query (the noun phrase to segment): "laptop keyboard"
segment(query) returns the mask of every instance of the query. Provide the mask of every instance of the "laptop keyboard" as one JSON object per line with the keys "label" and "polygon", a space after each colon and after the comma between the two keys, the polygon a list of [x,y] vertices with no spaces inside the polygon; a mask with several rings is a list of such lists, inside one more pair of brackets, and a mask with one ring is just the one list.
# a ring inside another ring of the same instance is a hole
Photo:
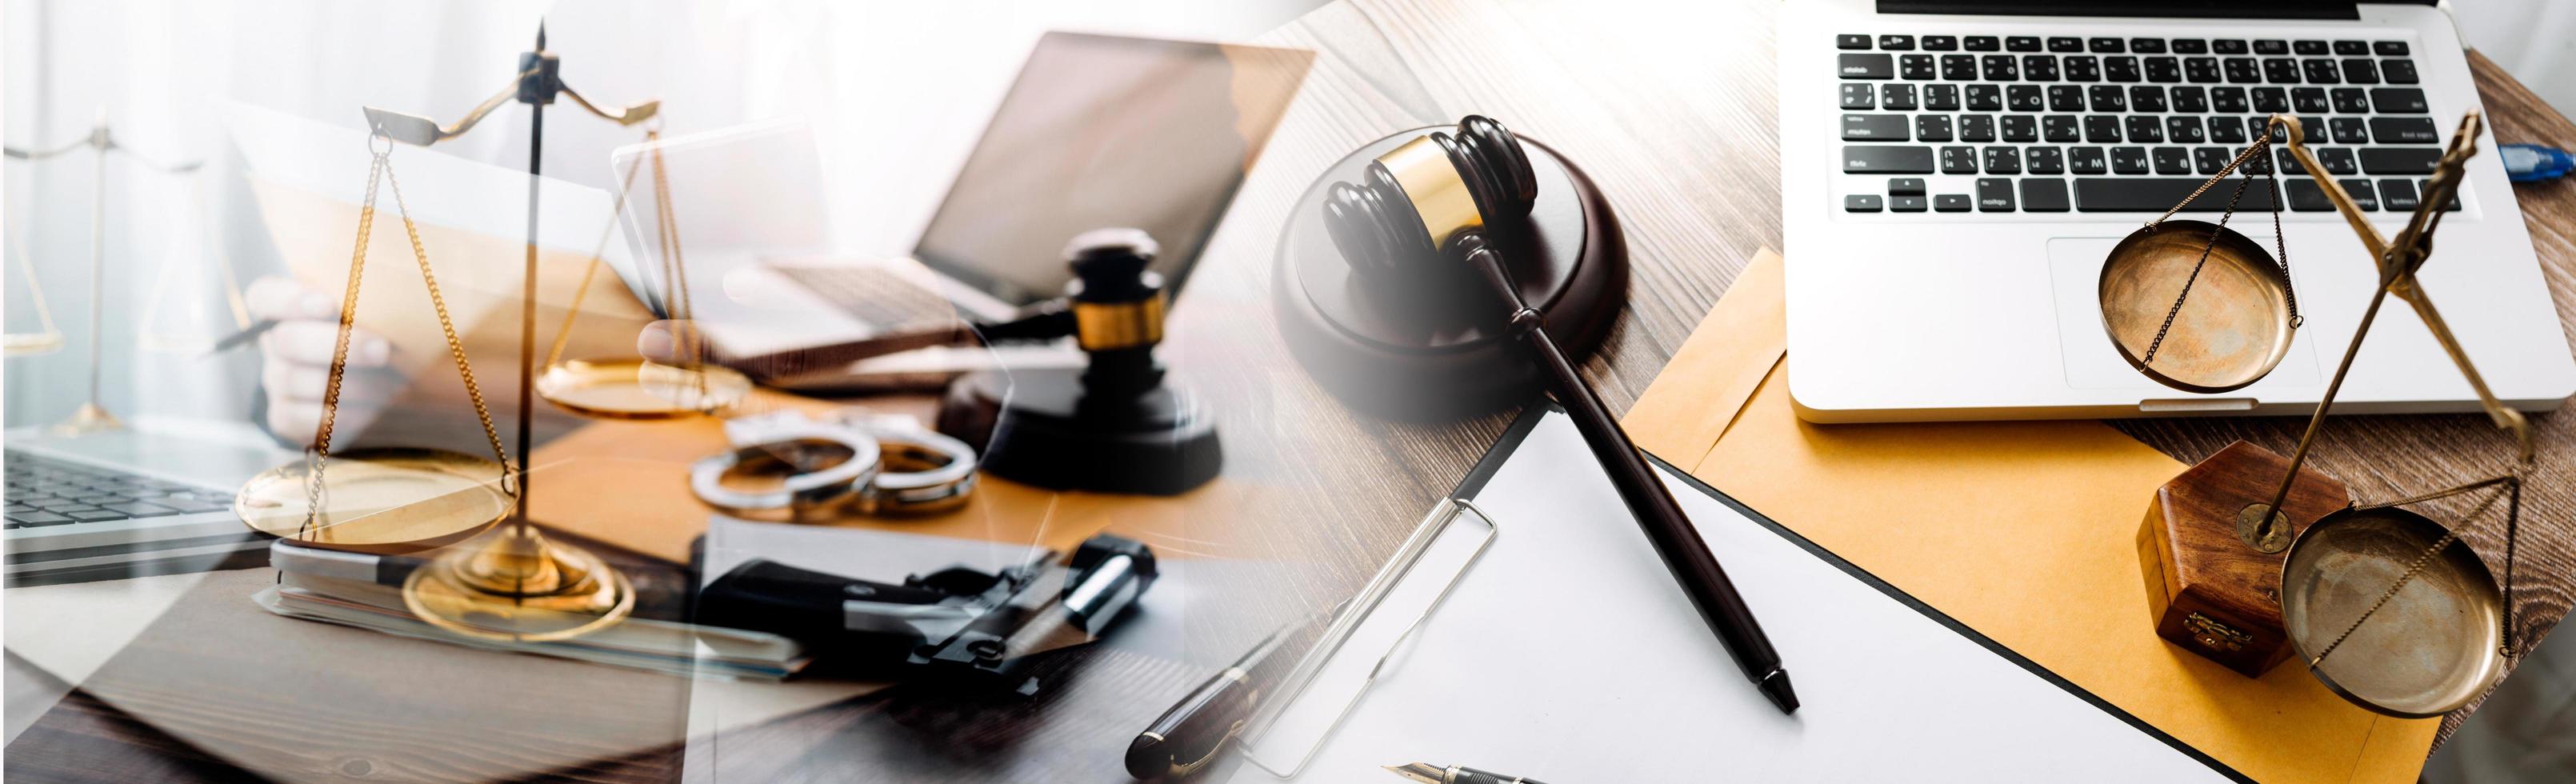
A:
{"label": "laptop keyboard", "polygon": [[779,272],[807,288],[850,316],[881,329],[950,324],[958,319],[957,309],[934,291],[892,270],[868,266],[779,266]]}
{"label": "laptop keyboard", "polygon": [[230,508],[231,493],[9,450],[5,454],[5,529],[37,528],[220,511]]}
{"label": "laptop keyboard", "polygon": [[[2299,116],[2307,144],[2322,167],[2367,211],[2409,211],[2444,148],[2405,41],[1841,34],[1837,36],[1842,173],[1866,176],[1842,193],[1844,211],[1862,213],[2163,212],[2183,200],[2263,132],[2268,114]],[[2245,168],[2258,175],[2278,170],[2293,211],[2332,211],[2333,205],[2283,146],[2275,144],[2270,159],[2249,160]],[[2274,203],[2270,185],[2259,179],[2247,187],[2239,209],[2269,211]],[[2221,186],[2190,202],[2185,212],[2223,210],[2234,188]]]}

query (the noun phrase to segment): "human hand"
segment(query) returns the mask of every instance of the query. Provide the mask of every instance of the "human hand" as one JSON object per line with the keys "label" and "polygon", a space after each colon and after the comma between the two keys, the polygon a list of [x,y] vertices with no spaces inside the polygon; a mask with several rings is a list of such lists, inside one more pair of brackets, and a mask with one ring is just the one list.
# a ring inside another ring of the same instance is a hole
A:
{"label": "human hand", "polygon": [[[316,439],[337,336],[339,301],[284,277],[268,277],[255,281],[245,292],[246,303],[254,318],[278,324],[260,337],[261,379],[266,406],[264,427],[282,440],[309,445]],[[359,430],[373,421],[401,388],[402,377],[392,369],[393,344],[369,331],[353,328],[334,429]]]}

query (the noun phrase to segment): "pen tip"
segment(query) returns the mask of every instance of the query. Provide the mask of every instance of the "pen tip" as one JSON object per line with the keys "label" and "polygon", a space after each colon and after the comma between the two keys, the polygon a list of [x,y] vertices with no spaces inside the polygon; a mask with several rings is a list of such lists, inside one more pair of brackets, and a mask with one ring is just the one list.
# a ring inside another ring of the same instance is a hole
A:
{"label": "pen tip", "polygon": [[1758,686],[1761,692],[1775,704],[1785,714],[1793,714],[1801,704],[1795,694],[1785,669],[1775,669],[1760,681]]}
{"label": "pen tip", "polygon": [[1414,762],[1401,765],[1382,766],[1387,770],[1405,779],[1423,784],[1437,784],[1444,779],[1442,768],[1428,763]]}

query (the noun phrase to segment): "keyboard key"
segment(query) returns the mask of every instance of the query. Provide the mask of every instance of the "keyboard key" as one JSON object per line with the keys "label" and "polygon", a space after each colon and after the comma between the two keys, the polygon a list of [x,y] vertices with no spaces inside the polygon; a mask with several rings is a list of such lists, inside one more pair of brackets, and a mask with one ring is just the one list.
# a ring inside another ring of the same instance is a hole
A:
{"label": "keyboard key", "polygon": [[2381,62],[2381,75],[2386,83],[2407,85],[2420,83],[2414,64],[2410,60],[2392,59]]}
{"label": "keyboard key", "polygon": [[2305,212],[2332,211],[2334,207],[2331,201],[2317,184],[2306,179],[2290,179],[2286,184],[2289,201],[2289,208],[2294,211]]}
{"label": "keyboard key", "polygon": [[2309,59],[2302,61],[2302,74],[2306,82],[2313,84],[2337,84],[2341,82],[2339,69],[2334,61],[2322,59]]}
{"label": "keyboard key", "polygon": [[2315,155],[2328,174],[2347,175],[2360,173],[2351,148],[2336,147],[2318,148]]}
{"label": "keyboard key", "polygon": [[2329,119],[2330,131],[2333,143],[2344,144],[2361,144],[2370,142],[2369,126],[2363,118],[2351,117],[2334,117]]}
{"label": "keyboard key", "polygon": [[2221,82],[2223,78],[2221,67],[2217,58],[2211,57],[2190,57],[2182,60],[2185,78],[2190,82],[2204,84]]}
{"label": "keyboard key", "polygon": [[1934,172],[1932,148],[1920,146],[1871,145],[1846,145],[1843,149],[1843,172],[1848,173],[1928,174]]}
{"label": "keyboard key", "polygon": [[2292,111],[2287,89],[2276,87],[2258,87],[2250,89],[2254,111],[2267,114],[2286,113]]}
{"label": "keyboard key", "polygon": [[1839,92],[1840,107],[1846,109],[1875,109],[1877,92],[1868,84],[1841,84]]}
{"label": "keyboard key", "polygon": [[2107,80],[2113,82],[2132,83],[2141,81],[2143,77],[2137,58],[2126,56],[2103,57],[2103,66]]}
{"label": "keyboard key", "polygon": [[2041,86],[2024,84],[2007,86],[2005,91],[2006,99],[2006,109],[2013,111],[2030,112],[2040,111],[2046,109]]}
{"label": "keyboard key", "polygon": [[1961,109],[1961,103],[1959,86],[1950,84],[1923,85],[1922,92],[1923,109],[1930,111],[1955,111]]}
{"label": "keyboard key", "polygon": [[2425,117],[2374,117],[2368,119],[2372,140],[2382,144],[2439,143],[2438,130],[2433,120]]}
{"label": "keyboard key", "polygon": [[2048,37],[2046,44],[2048,51],[2058,53],[2079,53],[2084,51],[2085,44],[2083,38],[2071,36]]}
{"label": "keyboard key", "polygon": [[1928,142],[1944,142],[1954,139],[1953,123],[1950,116],[1938,114],[1926,114],[1915,117],[1915,135],[1917,140]]}
{"label": "keyboard key", "polygon": [[2095,37],[2088,40],[2089,47],[2092,52],[2099,53],[2122,53],[2126,51],[2125,43],[2122,39],[2114,37]]}
{"label": "keyboard key", "polygon": [[2006,142],[2026,143],[2039,141],[2039,133],[2035,117],[2031,115],[2011,114],[1999,118],[2000,138]]}
{"label": "keyboard key", "polygon": [[2000,40],[1994,36],[1969,36],[1964,39],[1963,48],[1968,51],[1996,51],[2000,49]]}
{"label": "keyboard key", "polygon": [[2043,46],[2042,39],[2035,36],[2011,36],[2004,39],[2005,47],[2008,51],[2019,52],[2037,52],[2042,50]]}
{"label": "keyboard key", "polygon": [[2019,148],[2006,146],[1990,146],[1983,149],[1983,169],[1985,174],[2012,175],[2021,173],[2021,166]]}
{"label": "keyboard key", "polygon": [[2019,71],[2016,59],[2009,55],[1986,55],[1981,58],[1981,77],[1987,81],[2015,81],[2019,79]]}
{"label": "keyboard key", "polygon": [[2341,61],[2342,76],[2345,83],[2361,85],[2379,84],[2380,80],[2375,61],[2367,58],[2352,58]]}
{"label": "keyboard key", "polygon": [[2076,174],[2104,174],[2108,172],[2107,161],[2103,148],[2086,146],[2069,148],[2067,153],[2069,170]]}
{"label": "keyboard key", "polygon": [[1847,212],[1866,212],[1871,213],[1880,212],[1883,208],[1883,202],[1882,197],[1876,195],[1854,194],[1845,196],[1844,207]]}
{"label": "keyboard key", "polygon": [[2253,111],[2248,100],[2246,89],[2241,87],[2226,86],[2209,88],[2210,110],[2221,113],[2241,114]]}
{"label": "keyboard key", "polygon": [[1909,51],[1914,49],[1914,40],[1912,36],[1906,35],[1880,35],[1878,39],[1878,47],[1883,50],[1900,51]]}
{"label": "keyboard key", "polygon": [[2170,116],[2165,119],[2165,137],[2167,141],[2180,144],[2202,144],[2206,139],[2200,117]]}
{"label": "keyboard key", "polygon": [[1845,114],[1842,118],[1842,139],[1846,141],[1909,141],[1906,116],[1895,114]]}
{"label": "keyboard key", "polygon": [[2048,142],[2071,142],[2084,140],[2079,124],[2078,118],[2072,115],[2046,115],[2041,118],[2042,136]]}
{"label": "keyboard key", "polygon": [[2116,143],[2122,141],[2119,129],[2119,117],[2107,115],[2087,115],[2083,121],[2084,132],[2083,141],[2098,143]]}
{"label": "keyboard key", "polygon": [[1976,79],[1977,58],[1974,54],[1942,55],[1940,59],[1941,79],[1952,81],[1967,81]]}
{"label": "keyboard key", "polygon": [[1974,148],[1967,146],[1945,146],[1940,149],[1941,173],[1956,175],[1971,175],[1978,173],[1978,162]]}
{"label": "keyboard key", "polygon": [[2022,77],[2027,81],[2050,82],[2057,81],[2059,77],[2057,57],[2048,55],[2025,55],[2021,62]]}
{"label": "keyboard key", "polygon": [[2126,118],[2124,134],[2126,140],[2132,142],[2155,143],[2163,141],[2162,125],[2157,116],[2133,115]]}
{"label": "keyboard key", "polygon": [[2359,157],[2360,168],[2370,174],[2430,174],[2442,153],[2441,149],[2417,147],[2397,147],[2387,148],[2373,147],[2361,149]]}
{"label": "keyboard key", "polygon": [[2292,105],[2295,111],[2305,113],[2321,113],[2329,111],[2330,104],[2327,91],[2323,88],[2309,87],[2291,88]]}
{"label": "keyboard key", "polygon": [[2155,147],[2151,152],[2151,157],[2156,174],[2163,175],[2192,174],[2192,165],[2186,147]]}
{"label": "keyboard key", "polygon": [[2424,91],[2416,88],[2402,88],[2382,87],[2369,89],[2372,106],[2379,112],[2397,114],[2425,114],[2429,111]]}
{"label": "keyboard key", "polygon": [[2380,209],[2377,196],[2370,181],[2365,179],[2337,179],[2337,183],[2362,211],[2376,211]]}
{"label": "keyboard key", "polygon": [[2407,179],[2391,178],[2378,181],[2377,190],[2387,210],[2410,212],[2416,209],[2419,205],[2418,195],[2413,181]]}
{"label": "keyboard key", "polygon": [[2086,88],[2092,111],[2099,112],[2120,112],[2127,111],[2127,91],[2117,85],[2097,85]]}
{"label": "keyboard key", "polygon": [[92,509],[85,511],[72,511],[60,513],[78,522],[97,522],[128,519],[129,516],[123,513],[101,509]]}
{"label": "keyboard key", "polygon": [[2015,189],[2013,180],[2005,178],[1981,178],[1976,181],[1976,200],[1980,212],[2012,212],[2015,208]]}
{"label": "keyboard key", "polygon": [[2065,81],[2082,82],[2090,82],[2099,81],[2101,77],[2099,60],[2091,56],[2068,56],[2061,59],[2062,74]]}
{"label": "keyboard key", "polygon": [[2258,61],[2250,57],[2230,57],[2223,60],[2224,72],[2227,82],[2235,84],[2248,84],[2262,82],[2262,72]]}
{"label": "keyboard key", "polygon": [[2336,88],[2330,91],[2333,110],[2338,113],[2355,114],[2365,114],[2369,112],[2370,107],[2365,90],[2358,88]]}
{"label": "keyboard key", "polygon": [[2056,112],[2081,112],[2086,110],[2087,104],[2083,86],[2076,85],[2052,85],[2047,88],[2047,96],[2048,110]]}
{"label": "keyboard key", "polygon": [[1884,54],[1861,54],[1846,53],[1838,55],[1839,65],[1838,73],[1843,79],[1890,79],[1894,77],[1894,60],[1892,55]]}
{"label": "keyboard key", "polygon": [[6,515],[6,519],[13,525],[27,527],[65,524],[76,522],[73,518],[60,514],[49,512],[39,511]]}
{"label": "keyboard key", "polygon": [[2229,39],[2219,39],[2212,42],[2211,46],[2214,53],[2221,54],[2245,54],[2249,52],[2249,48],[2245,40]]}
{"label": "keyboard key", "polygon": [[[2289,58],[2266,58],[2262,62],[2265,79],[2274,84],[2294,84],[2300,81],[2300,70],[2296,60]],[[1857,57],[1861,55],[1842,55],[1846,58]]]}
{"label": "keyboard key", "polygon": [[1993,142],[1997,137],[1993,115],[1971,114],[1960,116],[1957,129],[1958,140],[1965,142]]}
{"label": "keyboard key", "polygon": [[2401,41],[2378,41],[2373,44],[2373,52],[2382,56],[2398,57],[2409,54],[2408,43]]}
{"label": "keyboard key", "polygon": [[1936,75],[1935,56],[1926,54],[1907,54],[1899,57],[1899,74],[1902,79],[1921,81],[1934,79]]}
{"label": "keyboard key", "polygon": [[2151,85],[2140,85],[2129,88],[2128,93],[2129,110],[2140,112],[2163,112],[2167,109],[2165,88]]}
{"label": "keyboard key", "polygon": [[2306,170],[2293,153],[2288,148],[2275,148],[2274,153],[2281,172],[2285,174],[2305,174]]}
{"label": "keyboard key", "polygon": [[2297,54],[2305,56],[2322,55],[2328,54],[2330,50],[2327,42],[2319,40],[2300,40],[2294,42],[2293,51]]}
{"label": "keyboard key", "polygon": [[2067,212],[2070,206],[2066,180],[2053,177],[2022,178],[2018,183],[2022,210],[2030,212]]}
{"label": "keyboard key", "polygon": [[2225,169],[2227,163],[2233,159],[2233,155],[2228,149],[2217,147],[2201,147],[2193,149],[2193,162],[2197,173],[2203,175],[2216,175]]}
{"label": "keyboard key", "polygon": [[1865,50],[1871,48],[1871,39],[1868,35],[1852,34],[1837,35],[1837,48],[1845,50]]}
{"label": "keyboard key", "polygon": [[1969,196],[1961,194],[1945,194],[1934,197],[1935,210],[1942,212],[1969,212],[1972,206],[1972,201]]}
{"label": "keyboard key", "polygon": [[[2160,213],[2181,203],[2205,182],[2204,178],[2082,177],[2073,181],[2075,208],[2083,212],[2139,212]],[[2272,209],[2272,189],[2266,180],[2246,181],[2238,209],[2242,211],[2264,212]],[[2222,212],[2235,191],[2235,187],[2213,187],[2181,207],[2186,212]]]}
{"label": "keyboard key", "polygon": [[1921,178],[1913,177],[1891,178],[1887,181],[1887,189],[1890,196],[1920,196],[1926,193],[1925,181]]}
{"label": "keyboard key", "polygon": [[123,513],[136,518],[163,516],[177,514],[178,510],[155,504],[137,501],[128,503],[103,505],[107,509]]}
{"label": "keyboard key", "polygon": [[1969,111],[1979,111],[1990,112],[2003,110],[2004,106],[2001,89],[1998,85],[1984,84],[1965,85],[1966,107]]}
{"label": "keyboard key", "polygon": [[2178,59],[2170,56],[2144,57],[2145,72],[2149,81],[2159,83],[2174,83],[2182,81],[2182,71]]}
{"label": "keyboard key", "polygon": [[2128,41],[2131,52],[2142,54],[2160,54],[2166,52],[2166,44],[2162,39],[2152,38],[2133,38]]}
{"label": "keyboard key", "polygon": [[1926,35],[1921,38],[1922,48],[1927,51],[1949,51],[1956,50],[1959,45],[1958,37],[1947,35]]}
{"label": "keyboard key", "polygon": [[1909,111],[1918,108],[1916,85],[1906,84],[1887,84],[1882,86],[1883,108],[1893,111]]}
{"label": "keyboard key", "polygon": [[2209,105],[2206,88],[2195,86],[2179,86],[2166,89],[2172,100],[2172,111],[2179,113],[2205,113],[2209,111]]}
{"label": "keyboard key", "polygon": [[2290,46],[2286,40],[2274,39],[2261,39],[2253,41],[2254,53],[2264,55],[2285,55],[2290,53]]}
{"label": "keyboard key", "polygon": [[2149,156],[2145,148],[2133,146],[2113,147],[2110,151],[2112,171],[2119,174],[2147,174],[2150,169]]}
{"label": "keyboard key", "polygon": [[1890,211],[1895,212],[1925,212],[1927,204],[1927,198],[1918,194],[1911,196],[1891,196],[1887,199]]}
{"label": "keyboard key", "polygon": [[2203,54],[2208,52],[2208,42],[2203,39],[2176,39],[2171,42],[2171,50],[2177,54]]}
{"label": "keyboard key", "polygon": [[2339,40],[2332,43],[2334,54],[2350,56],[2367,55],[2371,53],[2371,48],[2368,42],[2353,40]]}
{"label": "keyboard key", "polygon": [[[2461,204],[2455,192],[2448,201],[2445,207],[2445,211],[2457,211],[2461,209]],[[2429,180],[2419,180],[2417,185],[2419,193],[2418,195],[2419,201],[2430,191]]]}
{"label": "keyboard key", "polygon": [[2024,152],[2025,170],[2031,174],[2055,175],[2064,173],[2064,156],[2061,148],[2046,146],[2028,147]]}

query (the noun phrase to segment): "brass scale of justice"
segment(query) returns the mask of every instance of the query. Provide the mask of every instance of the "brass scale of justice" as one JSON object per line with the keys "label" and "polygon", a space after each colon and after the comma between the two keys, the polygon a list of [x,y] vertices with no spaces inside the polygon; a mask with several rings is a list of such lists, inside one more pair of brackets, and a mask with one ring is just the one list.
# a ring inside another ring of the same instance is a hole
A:
{"label": "brass scale of justice", "polygon": [[[540,373],[534,360],[538,164],[544,107],[560,94],[591,114],[630,127],[657,117],[658,100],[603,110],[564,84],[540,26],[534,51],[523,53],[517,77],[450,127],[427,118],[368,107],[370,168],[342,304],[320,425],[306,458],[252,477],[235,498],[235,512],[251,527],[304,546],[381,555],[406,555],[447,547],[407,579],[402,592],[408,608],[427,623],[467,636],[529,642],[566,639],[612,625],[631,612],[636,597],[626,577],[588,551],[545,539],[530,523],[525,508],[532,394],[574,414],[611,419],[658,419],[717,414],[746,397],[752,384],[736,371],[703,362],[705,342],[692,330],[678,329],[677,366],[638,359],[562,359],[568,338],[645,155],[628,167],[614,207]],[[431,261],[394,175],[390,154],[396,141],[425,147],[463,134],[513,98],[531,106],[530,213],[524,276],[516,467],[501,442],[433,273]],[[389,186],[451,357],[492,451],[490,459],[438,449],[385,447],[332,451],[331,446],[380,183]],[[690,316],[688,288],[657,130],[648,125],[645,137],[653,164],[659,260],[669,318],[683,325]]]}
{"label": "brass scale of justice", "polygon": [[[2280,141],[2343,216],[2375,259],[2380,281],[2327,388],[2268,500],[2243,496],[2280,464],[2277,456],[2245,444],[2229,448],[2262,455],[2249,466],[2222,452],[2166,486],[2140,535],[2151,592],[2179,593],[2157,584],[2161,570],[2215,575],[2212,590],[2276,615],[2210,619],[2173,596],[2158,595],[2159,633],[2185,648],[2254,677],[2292,651],[2239,651],[2239,647],[2288,644],[2317,679],[2347,701],[2382,714],[2413,718],[2437,716],[2467,706],[2501,678],[2515,650],[2512,628],[2512,568],[2523,476],[2535,461],[2533,434],[2524,416],[2497,401],[2417,279],[2446,206],[2455,198],[2482,124],[2474,110],[2463,117],[2403,230],[2386,240],[2307,150],[2297,118],[2274,114],[2263,135],[2176,207],[2125,238],[2108,255],[2097,286],[2104,327],[2130,366],[2162,384],[2190,393],[2239,390],[2265,376],[2286,354],[2301,323],[2279,224],[2285,195],[2270,176],[2278,261],[2227,224],[2255,175],[2246,169],[2217,224],[2169,218]],[[2310,492],[2345,493],[2329,476],[2300,470],[2381,306],[2391,294],[2409,304],[2474,389],[2489,420],[2516,443],[2513,463],[2495,476],[2389,502],[2365,504],[2334,498],[2343,505],[2297,530],[2290,514],[2278,512],[2304,477]],[[2483,521],[2500,498],[2505,505],[2506,553],[2504,590],[2459,536]],[[2488,495],[2452,530],[2402,506],[2484,491]],[[2208,514],[2165,519],[2172,494],[2197,495]],[[2185,536],[2204,548],[2176,547]]]}

